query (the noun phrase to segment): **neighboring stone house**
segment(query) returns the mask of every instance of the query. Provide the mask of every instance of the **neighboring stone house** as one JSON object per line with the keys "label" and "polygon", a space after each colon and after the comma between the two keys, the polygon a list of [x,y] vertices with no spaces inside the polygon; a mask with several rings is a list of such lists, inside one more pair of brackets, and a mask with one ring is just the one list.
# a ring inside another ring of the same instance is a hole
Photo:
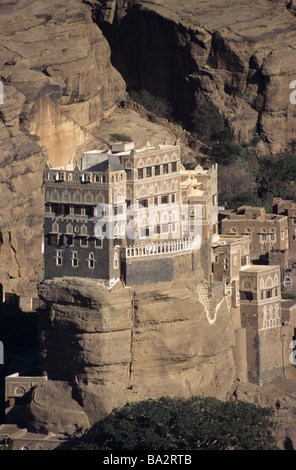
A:
{"label": "neighboring stone house", "polygon": [[250,260],[250,241],[248,235],[221,235],[213,245],[212,273],[214,280],[223,281],[225,293],[228,297],[230,311],[235,331],[235,343],[234,354],[238,373],[241,380],[246,379],[259,385],[267,383],[277,377],[282,375],[289,353],[289,343],[293,339],[290,321],[286,322],[290,326],[289,334],[283,334],[283,322],[281,316],[281,277],[280,266],[262,265],[251,265]]}
{"label": "neighboring stone house", "polygon": [[288,221],[286,215],[271,214],[267,214],[264,207],[257,207],[243,206],[234,211],[224,211],[220,214],[222,218],[221,223],[221,230],[222,234],[244,235],[249,235],[250,239],[250,251],[252,260],[256,260],[272,251],[281,251],[289,249]]}
{"label": "neighboring stone house", "polygon": [[218,239],[212,244],[212,272],[213,280],[223,282],[225,283],[225,292],[230,299],[230,309],[233,321],[235,327],[240,327],[240,323],[239,280],[241,267],[250,264],[250,244],[249,237],[246,235],[239,236],[231,235],[220,235]]}
{"label": "neighboring stone house", "polygon": [[281,309],[280,268],[276,266],[251,265],[242,267],[240,275],[240,298],[241,326],[246,329],[246,338],[248,362],[248,380],[262,385],[282,375],[284,366]]}
{"label": "neighboring stone house", "polygon": [[284,200],[280,198],[274,198],[273,203],[273,210],[274,214],[285,216],[287,217],[288,224],[289,240],[289,260],[295,263],[296,259],[296,203],[292,200]]}

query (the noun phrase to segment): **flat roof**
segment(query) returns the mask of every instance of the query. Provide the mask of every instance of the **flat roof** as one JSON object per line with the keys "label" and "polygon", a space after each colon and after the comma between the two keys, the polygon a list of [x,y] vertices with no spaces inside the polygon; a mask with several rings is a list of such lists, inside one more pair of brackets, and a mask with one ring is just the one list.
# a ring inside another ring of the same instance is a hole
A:
{"label": "flat roof", "polygon": [[246,265],[248,266],[243,266],[241,267],[241,271],[255,273],[259,273],[271,271],[280,269],[280,266],[276,265]]}

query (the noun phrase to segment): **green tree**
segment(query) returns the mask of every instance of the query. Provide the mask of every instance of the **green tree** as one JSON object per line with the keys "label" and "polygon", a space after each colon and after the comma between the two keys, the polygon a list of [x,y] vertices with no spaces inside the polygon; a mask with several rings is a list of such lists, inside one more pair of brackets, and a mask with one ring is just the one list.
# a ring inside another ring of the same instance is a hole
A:
{"label": "green tree", "polygon": [[224,119],[215,106],[210,103],[201,103],[197,108],[192,114],[191,118],[192,122],[192,126],[191,133],[197,137],[200,140],[210,145],[212,142],[214,133],[221,131],[225,129],[225,121]]}
{"label": "green tree", "polygon": [[263,157],[258,159],[259,164],[256,178],[258,195],[261,199],[264,206],[270,210],[272,206],[272,201],[274,197],[280,197],[284,199],[294,199],[296,196],[296,190],[295,186],[296,178],[296,157],[292,155],[288,154],[277,157]]}
{"label": "green tree", "polygon": [[127,404],[120,409],[116,409],[104,419],[93,426],[81,437],[79,444],[74,447],[78,449],[123,450],[226,450],[230,449],[243,450],[270,450],[276,448],[272,435],[272,430],[274,426],[272,410],[268,408],[262,408],[253,404],[242,402],[220,401],[214,398],[193,397],[187,400],[174,398],[163,397],[158,400],[151,399],[132,404]]}

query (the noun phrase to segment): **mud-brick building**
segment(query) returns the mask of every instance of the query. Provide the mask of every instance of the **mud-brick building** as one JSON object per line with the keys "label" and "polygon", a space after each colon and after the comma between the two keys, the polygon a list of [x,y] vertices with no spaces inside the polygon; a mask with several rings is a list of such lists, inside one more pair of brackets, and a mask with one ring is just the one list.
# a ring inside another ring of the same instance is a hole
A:
{"label": "mud-brick building", "polygon": [[221,234],[227,234],[240,235],[245,234],[249,235],[250,241],[250,251],[252,260],[258,259],[269,252],[275,250],[281,251],[289,249],[288,221],[286,215],[272,214],[267,214],[264,207],[260,207],[243,206],[234,211],[223,211],[221,223]]}
{"label": "mud-brick building", "polygon": [[[113,144],[110,150],[87,152],[79,156],[78,160],[72,159],[68,165],[53,168],[48,165],[45,170],[44,262],[46,279],[66,276],[92,278],[111,286],[120,279],[125,285],[144,284],[148,282],[169,281],[184,273],[198,269],[203,259],[207,278],[210,265],[210,248],[212,239],[217,232],[217,165],[205,170],[199,166],[188,174],[181,163],[180,148],[177,142],[173,145],[164,144],[154,147],[149,144],[143,148],[135,150],[133,142]],[[199,255],[203,248],[204,256]]]}
{"label": "mud-brick building", "polygon": [[292,200],[284,200],[280,198],[274,198],[273,203],[273,213],[279,215],[286,216],[288,221],[289,245],[289,259],[292,261],[296,261],[296,203]]}
{"label": "mud-brick building", "polygon": [[[282,376],[290,363],[289,357],[291,353],[290,345],[295,335],[295,307],[294,302],[290,301],[289,306],[281,300],[281,275],[282,271],[280,265],[263,265],[250,263],[250,241],[248,235],[221,235],[212,245],[212,276],[214,281],[222,281],[224,285],[224,292],[228,299],[229,308],[234,327],[235,343],[233,351],[238,377],[242,382],[246,380],[261,385],[270,382],[276,377]],[[283,315],[282,306],[285,306]]]}
{"label": "mud-brick building", "polygon": [[240,302],[241,326],[246,329],[246,341],[248,372],[248,381],[262,385],[271,381],[275,378],[283,374],[283,340],[281,316],[281,299],[280,276],[280,267],[276,266],[266,266],[251,265],[242,267],[240,274]]}
{"label": "mud-brick building", "polygon": [[249,237],[245,235],[238,236],[234,235],[221,235],[212,243],[212,277],[214,281],[224,282],[225,285],[224,290],[229,299],[230,311],[235,329],[241,327],[240,312],[240,287],[239,283],[241,267],[250,265],[250,244]]}

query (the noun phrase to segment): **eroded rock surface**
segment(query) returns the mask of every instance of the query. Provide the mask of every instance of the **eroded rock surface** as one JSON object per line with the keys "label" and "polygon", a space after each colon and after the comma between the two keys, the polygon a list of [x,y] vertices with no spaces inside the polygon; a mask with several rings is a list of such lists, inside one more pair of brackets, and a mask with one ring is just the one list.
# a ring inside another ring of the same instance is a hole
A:
{"label": "eroded rock surface", "polygon": [[[97,21],[101,24],[111,46],[114,65],[122,74],[130,88],[146,89],[157,96],[165,96],[172,102],[185,123],[192,111],[210,100],[223,114],[241,143],[249,143],[257,132],[267,144],[266,152],[278,153],[290,150],[294,144],[296,125],[295,105],[290,103],[290,82],[295,79],[294,65],[296,58],[296,17],[282,3],[265,0],[204,0],[200,1],[158,0],[125,2],[119,0],[111,2],[92,2],[97,15]],[[114,2],[118,7],[114,15],[107,14]]]}
{"label": "eroded rock surface", "polygon": [[42,232],[44,201],[42,184],[45,160],[54,165],[67,164],[70,158],[89,145],[100,145],[102,141],[94,137],[90,129],[93,124],[97,125],[102,117],[113,109],[126,91],[123,79],[110,63],[110,48],[98,27],[92,21],[90,7],[77,0],[62,1],[16,0],[0,2],[0,79],[4,86],[4,103],[0,105],[0,135],[1,145],[0,168],[0,244],[1,254],[0,281],[5,290],[28,296],[36,296],[36,283],[42,279]]}
{"label": "eroded rock surface", "polygon": [[113,407],[122,406],[125,402],[168,395],[174,396],[209,395],[224,398],[229,394],[236,376],[233,354],[234,332],[226,301],[222,297],[213,299],[213,311],[209,313],[199,293],[201,278],[181,279],[177,282],[159,284],[134,288],[123,288],[119,282],[110,292],[92,281],[64,278],[45,282],[39,284],[39,293],[47,306],[40,320],[41,352],[42,364],[51,380],[65,380],[73,383],[73,395],[83,407],[91,423],[101,418],[111,411]]}
{"label": "eroded rock surface", "polygon": [[41,385],[36,386],[32,392],[32,397],[26,415],[26,422],[29,431],[33,432],[49,434],[49,433],[71,435],[77,432],[85,429],[89,427],[89,422],[87,417],[82,409],[77,402],[72,397],[72,389],[66,382],[49,381]]}

